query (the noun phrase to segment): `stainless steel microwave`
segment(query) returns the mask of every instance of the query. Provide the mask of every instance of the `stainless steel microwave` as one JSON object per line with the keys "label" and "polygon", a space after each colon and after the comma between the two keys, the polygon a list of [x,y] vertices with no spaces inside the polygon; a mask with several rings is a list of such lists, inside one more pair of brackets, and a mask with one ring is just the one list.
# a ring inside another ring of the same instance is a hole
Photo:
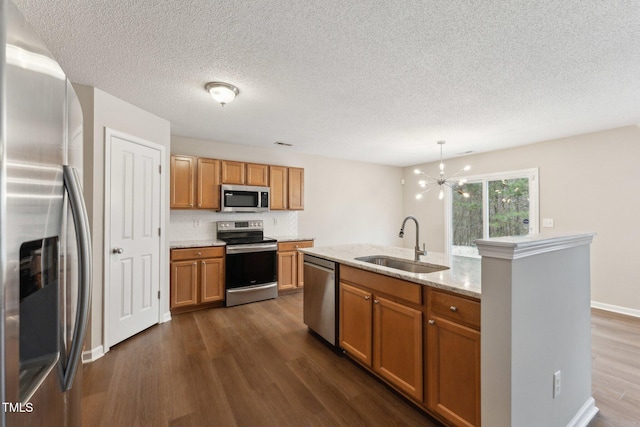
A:
{"label": "stainless steel microwave", "polygon": [[221,212],[264,212],[270,210],[270,187],[238,185],[221,185]]}

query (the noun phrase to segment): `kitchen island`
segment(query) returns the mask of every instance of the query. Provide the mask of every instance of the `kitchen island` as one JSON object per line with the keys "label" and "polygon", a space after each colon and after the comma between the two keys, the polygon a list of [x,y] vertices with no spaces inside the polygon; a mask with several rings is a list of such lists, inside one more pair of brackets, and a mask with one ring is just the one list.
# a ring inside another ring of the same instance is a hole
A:
{"label": "kitchen island", "polygon": [[431,253],[419,259],[424,263],[450,267],[444,270],[427,273],[411,273],[355,259],[380,255],[412,262],[414,250],[373,245],[349,245],[312,248],[303,253],[338,262],[339,344],[348,356],[447,425],[504,427],[515,426],[587,426],[598,411],[591,393],[590,248],[594,233],[545,234],[477,240],[481,260]]}
{"label": "kitchen island", "polygon": [[[411,400],[424,410],[447,425],[480,426],[480,259],[431,253],[421,256],[418,265],[414,260],[414,252],[409,249],[367,244],[357,244],[301,249],[304,254],[335,262],[339,265],[336,286],[338,305],[338,345],[344,353],[374,375]],[[384,266],[358,259],[373,256],[402,262],[409,267],[434,268],[434,272],[412,272]]]}

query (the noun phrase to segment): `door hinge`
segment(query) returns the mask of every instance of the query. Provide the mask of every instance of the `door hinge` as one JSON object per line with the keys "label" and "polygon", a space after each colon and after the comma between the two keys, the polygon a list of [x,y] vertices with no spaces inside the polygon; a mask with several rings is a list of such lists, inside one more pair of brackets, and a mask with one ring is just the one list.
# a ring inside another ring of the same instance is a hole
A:
{"label": "door hinge", "polygon": [[161,236],[161,228],[158,228],[158,236]]}
{"label": "door hinge", "polygon": [[161,291],[158,291],[157,296],[158,299],[162,298],[161,297]]}
{"label": "door hinge", "polygon": [[162,165],[159,165],[159,172],[161,175],[162,171]]}

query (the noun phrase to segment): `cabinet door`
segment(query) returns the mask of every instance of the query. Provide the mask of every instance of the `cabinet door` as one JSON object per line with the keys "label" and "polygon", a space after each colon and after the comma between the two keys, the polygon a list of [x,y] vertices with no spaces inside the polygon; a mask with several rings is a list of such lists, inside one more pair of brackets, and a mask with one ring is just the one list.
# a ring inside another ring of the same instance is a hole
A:
{"label": "cabinet door", "polygon": [[246,163],[246,185],[263,186],[269,186],[269,180],[268,165],[260,164]]}
{"label": "cabinet door", "polygon": [[304,169],[300,168],[288,168],[288,209],[293,210],[304,210]]}
{"label": "cabinet door", "polygon": [[197,303],[198,268],[198,262],[194,260],[190,261],[180,261],[171,263],[171,308],[193,305]]}
{"label": "cabinet door", "polygon": [[241,185],[245,184],[245,163],[241,162],[223,160],[221,163],[221,178],[222,184],[236,184]]}
{"label": "cabinet door", "polygon": [[300,252],[298,252],[296,257],[297,259],[297,276],[296,287],[300,288],[304,286],[304,254]]}
{"label": "cabinet door", "polygon": [[271,205],[272,210],[287,210],[287,199],[288,195],[287,186],[288,181],[287,176],[287,168],[279,166],[269,166],[269,174]]}
{"label": "cabinet door", "polygon": [[170,208],[194,208],[195,200],[195,174],[196,162],[194,157],[186,156],[171,156],[170,175]]}
{"label": "cabinet door", "polygon": [[207,302],[220,301],[224,299],[224,258],[216,258],[212,259],[200,260],[200,285],[201,295],[200,302],[205,303]]}
{"label": "cabinet door", "polygon": [[423,345],[422,312],[407,306],[374,295],[374,302],[373,341],[374,345],[373,368],[378,373],[401,390],[418,400],[422,400],[423,392],[423,360],[422,353]]}
{"label": "cabinet door", "polygon": [[372,294],[359,288],[340,282],[340,307],[339,340],[340,346],[351,356],[359,360],[367,366],[372,367],[372,315],[373,311],[371,298]]}
{"label": "cabinet door", "polygon": [[197,163],[197,207],[203,209],[220,209],[220,173],[220,160],[198,158]]}
{"label": "cabinet door", "polygon": [[298,267],[297,258],[297,252],[293,251],[287,252],[278,252],[278,290],[284,290],[296,288],[297,278],[297,271]]}
{"label": "cabinet door", "polygon": [[480,332],[436,316],[431,315],[427,327],[427,396],[426,402],[429,409],[437,413],[454,424],[461,426],[480,426]]}

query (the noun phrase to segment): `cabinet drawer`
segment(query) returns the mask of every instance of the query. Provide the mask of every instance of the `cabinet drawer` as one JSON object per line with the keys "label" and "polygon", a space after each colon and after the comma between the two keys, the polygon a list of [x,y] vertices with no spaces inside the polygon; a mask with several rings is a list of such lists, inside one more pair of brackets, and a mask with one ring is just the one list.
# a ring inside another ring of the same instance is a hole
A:
{"label": "cabinet drawer", "polygon": [[224,245],[219,247],[205,247],[197,248],[179,249],[175,249],[171,250],[171,261],[210,258],[223,257],[225,250]]}
{"label": "cabinet drawer", "polygon": [[430,312],[458,323],[461,323],[476,329],[480,329],[480,311],[481,307],[480,302],[475,301],[462,297],[443,292],[437,291],[430,289],[428,293],[428,304]]}
{"label": "cabinet drawer", "polygon": [[300,248],[306,248],[313,247],[313,241],[293,241],[291,242],[286,242],[278,243],[278,251],[282,252],[291,251],[295,251]]}
{"label": "cabinet drawer", "polygon": [[341,265],[340,270],[340,277],[341,279],[367,288],[375,293],[381,292],[393,297],[401,299],[418,305],[422,305],[422,293],[423,285],[413,283],[383,275],[348,266]]}

